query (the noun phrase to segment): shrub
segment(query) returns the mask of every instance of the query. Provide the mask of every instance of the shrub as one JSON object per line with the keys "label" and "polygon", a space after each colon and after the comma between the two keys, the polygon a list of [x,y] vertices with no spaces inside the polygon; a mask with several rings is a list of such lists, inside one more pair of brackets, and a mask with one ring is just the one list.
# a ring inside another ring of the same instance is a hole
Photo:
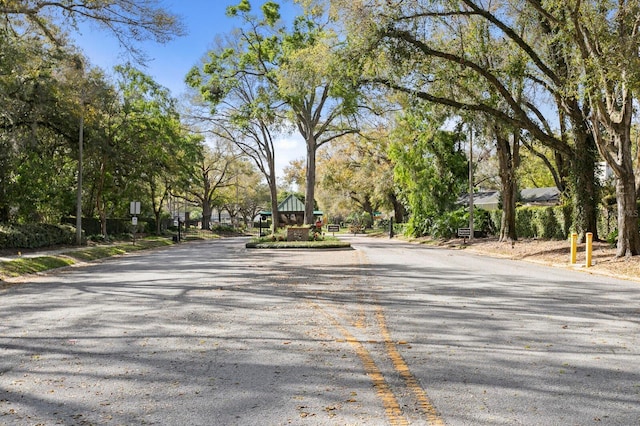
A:
{"label": "shrub", "polygon": [[494,235],[498,226],[496,226],[494,221],[493,216],[490,211],[482,209],[474,210],[474,230],[480,231],[485,235]]}
{"label": "shrub", "polygon": [[0,227],[0,248],[5,249],[21,248],[26,249],[31,249],[58,245],[75,244],[75,228],[69,225],[33,224],[2,224]]}
{"label": "shrub", "polygon": [[313,231],[309,233],[309,241],[320,241],[324,240],[324,237],[322,233],[317,231]]}
{"label": "shrub", "polygon": [[[516,208],[516,235],[520,238],[566,239],[569,233],[570,222],[566,208],[562,206],[528,206]],[[495,233],[500,231],[502,211],[497,210],[490,213],[491,218],[495,224]]]}
{"label": "shrub", "polygon": [[[211,226],[211,231],[215,233],[232,233],[236,231],[234,227],[232,225],[224,224],[213,224],[215,225]],[[264,225],[263,228],[264,230]]]}
{"label": "shrub", "polygon": [[466,227],[469,223],[468,214],[465,209],[459,209],[454,211],[445,213],[437,217],[433,218],[431,225],[430,234],[433,238],[452,238],[456,236],[458,228]]}
{"label": "shrub", "polygon": [[536,236],[536,229],[533,223],[533,218],[534,216],[532,208],[528,207],[523,207],[516,209],[516,233],[519,238],[532,238]]}

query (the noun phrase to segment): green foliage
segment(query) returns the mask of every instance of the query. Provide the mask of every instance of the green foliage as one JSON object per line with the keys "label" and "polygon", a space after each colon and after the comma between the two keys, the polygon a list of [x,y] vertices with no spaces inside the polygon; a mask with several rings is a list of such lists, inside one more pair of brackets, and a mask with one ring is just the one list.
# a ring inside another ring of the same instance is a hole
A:
{"label": "green foliage", "polygon": [[[411,221],[407,224],[394,224],[394,232],[411,236],[430,236],[434,238],[450,239],[456,237],[458,228],[465,228],[469,226],[469,215],[466,208],[459,208],[459,209],[447,212],[435,217],[427,217],[423,222],[416,225]],[[482,209],[474,210],[474,231],[489,235],[495,233],[496,226],[491,212]],[[497,218],[499,224],[499,215]]]}
{"label": "green foliage", "polygon": [[[566,214],[568,214],[563,206],[535,206],[531,207],[518,207],[516,210],[516,231],[518,238],[531,238],[554,239],[561,240],[566,239],[570,231],[567,226]],[[498,232],[501,224],[501,210],[491,212],[492,221],[496,224],[496,232]]]}
{"label": "green foliage", "polygon": [[364,230],[365,228],[369,228],[373,226],[373,220],[371,215],[367,212],[353,212],[347,216],[346,221],[349,225],[355,229],[360,229]]}
{"label": "green foliage", "polygon": [[522,207],[516,209],[516,235],[520,238],[531,238],[536,236],[536,228],[533,223],[534,209],[529,207]]}
{"label": "green foliage", "polygon": [[491,222],[494,226],[491,231],[490,235],[497,235],[501,228],[502,218],[502,210],[492,210],[488,212]]}
{"label": "green foliage", "polygon": [[390,157],[395,163],[395,179],[411,213],[407,229],[413,236],[429,235],[433,232],[443,236],[449,233],[449,229],[456,220],[457,215],[448,213],[453,210],[458,196],[465,188],[468,177],[468,164],[465,153],[461,149],[460,144],[463,136],[456,132],[440,130],[443,120],[428,115],[428,111],[422,110],[409,113],[403,117],[390,148]]}
{"label": "green foliage", "polygon": [[[211,231],[214,233],[219,233],[223,234],[228,233],[234,233],[238,231],[231,225],[225,224],[215,224],[211,226]],[[263,226],[264,228],[264,223]]]}
{"label": "green foliage", "polygon": [[232,17],[233,17],[237,16],[239,12],[242,12],[246,13],[250,11],[251,10],[251,6],[249,1],[247,0],[241,0],[241,1],[238,5],[234,6],[229,6],[226,11],[227,16]]}
{"label": "green foliage", "polygon": [[71,244],[75,243],[75,228],[68,225],[30,224],[0,224],[0,248],[5,249],[21,248],[22,249],[30,249]]}
{"label": "green foliage", "polygon": [[458,228],[467,227],[469,223],[468,214],[465,209],[459,209],[450,212],[446,212],[432,219],[427,234],[434,238],[442,238],[446,239],[456,237]]}
{"label": "green foliage", "polygon": [[[487,235],[491,235],[495,234],[497,228],[496,223],[491,213],[491,211],[482,209],[474,209],[474,230],[480,231]],[[499,220],[497,223],[500,224]]]}
{"label": "green foliage", "polygon": [[254,238],[250,242],[246,244],[246,248],[271,249],[299,249],[303,248],[308,249],[330,249],[351,247],[349,242],[342,241],[337,238],[326,236],[324,240],[296,241],[286,241],[286,238],[282,239],[275,237],[266,237],[259,239]]}

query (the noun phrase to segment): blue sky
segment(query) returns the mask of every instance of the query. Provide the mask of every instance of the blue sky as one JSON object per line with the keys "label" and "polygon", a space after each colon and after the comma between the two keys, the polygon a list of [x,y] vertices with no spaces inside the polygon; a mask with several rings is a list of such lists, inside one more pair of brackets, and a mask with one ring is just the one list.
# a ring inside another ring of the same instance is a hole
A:
{"label": "blue sky", "polygon": [[[140,67],[143,71],[151,76],[160,84],[170,89],[174,96],[178,97],[185,89],[184,78],[190,68],[198,64],[205,53],[212,47],[216,36],[230,33],[234,27],[242,23],[239,19],[226,17],[226,7],[238,4],[240,0],[165,0],[162,4],[168,10],[182,18],[186,28],[187,35],[176,39],[166,44],[150,42],[138,44],[145,52],[150,59],[145,68]],[[89,58],[92,64],[101,68],[108,72],[116,65],[127,62],[128,58],[125,50],[118,43],[116,37],[105,30],[99,29],[96,25],[82,24],[79,33],[71,34],[76,43]],[[280,1],[283,17],[291,16],[295,7],[290,0]],[[252,0],[255,13],[259,13],[259,7],[265,0]]]}
{"label": "blue sky", "polygon": [[[238,4],[240,0],[164,0],[163,6],[183,19],[186,29],[187,35],[176,39],[164,45],[150,42],[139,44],[150,60],[141,70],[152,77],[156,82],[170,89],[174,97],[180,97],[186,90],[184,79],[188,71],[195,65],[200,64],[201,59],[213,45],[216,36],[227,34],[240,24],[240,20],[226,17],[226,7]],[[90,60],[92,65],[99,67],[109,74],[114,66],[129,61],[126,52],[119,44],[115,36],[93,25],[81,25],[80,32],[72,35],[76,44]],[[278,178],[282,176],[282,169],[291,161],[305,156],[304,142],[298,133],[280,136],[276,142],[276,166]],[[293,16],[296,7],[291,0],[284,0],[280,2],[284,19]],[[253,0],[254,12],[259,13],[259,5],[263,4],[265,0]]]}

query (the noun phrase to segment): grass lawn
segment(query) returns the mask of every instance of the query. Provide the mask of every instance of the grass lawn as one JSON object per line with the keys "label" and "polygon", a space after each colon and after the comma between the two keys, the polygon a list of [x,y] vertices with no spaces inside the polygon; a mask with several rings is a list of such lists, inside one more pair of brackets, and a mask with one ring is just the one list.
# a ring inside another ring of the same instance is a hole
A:
{"label": "grass lawn", "polygon": [[[109,244],[100,244],[78,248],[70,248],[58,254],[33,257],[24,257],[0,262],[0,282],[4,278],[14,278],[24,275],[42,272],[49,270],[72,265],[81,262],[86,262],[124,254],[137,251],[173,245],[171,237],[154,237],[138,238],[134,244],[130,241],[119,241]],[[209,232],[193,230],[182,236],[188,241],[220,238],[220,235]]]}

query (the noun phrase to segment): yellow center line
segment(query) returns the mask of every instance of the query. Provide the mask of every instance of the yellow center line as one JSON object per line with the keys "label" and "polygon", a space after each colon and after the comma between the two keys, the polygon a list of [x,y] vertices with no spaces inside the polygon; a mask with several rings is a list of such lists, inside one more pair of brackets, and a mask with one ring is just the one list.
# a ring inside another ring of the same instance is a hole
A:
{"label": "yellow center line", "polygon": [[395,369],[401,376],[404,380],[407,386],[415,396],[421,409],[426,416],[430,425],[435,426],[444,426],[445,424],[443,420],[438,414],[424,390],[420,385],[396,347],[396,344],[392,341],[391,336],[388,330],[382,307],[377,305],[376,316],[382,337],[385,343],[385,347]]}
{"label": "yellow center line", "polygon": [[[395,343],[392,339],[386,323],[383,309],[376,299],[376,317],[381,335],[384,341],[386,351],[395,369],[403,379],[406,385],[414,395],[422,412],[427,418],[429,425],[434,426],[444,426],[445,422],[440,416],[416,378],[411,372],[407,364],[398,350]],[[356,257],[358,262],[362,265],[368,263],[365,253],[358,252]]]}
{"label": "yellow center line", "polygon": [[314,308],[320,311],[340,332],[349,344],[353,346],[364,367],[366,374],[371,378],[377,394],[382,401],[386,415],[392,426],[408,426],[409,422],[404,417],[399,403],[387,382],[386,382],[382,373],[375,363],[374,359],[366,348],[345,328],[332,316],[320,306],[312,302],[310,302]]}

